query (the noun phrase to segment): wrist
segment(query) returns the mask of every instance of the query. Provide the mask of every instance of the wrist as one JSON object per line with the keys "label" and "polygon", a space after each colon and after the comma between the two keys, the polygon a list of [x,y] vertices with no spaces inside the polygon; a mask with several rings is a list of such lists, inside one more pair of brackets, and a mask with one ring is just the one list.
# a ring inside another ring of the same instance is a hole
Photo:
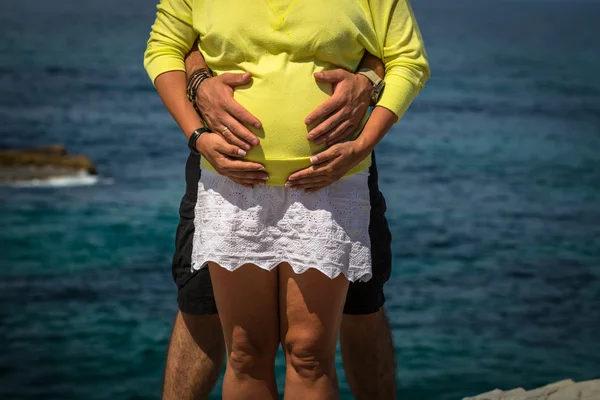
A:
{"label": "wrist", "polygon": [[374,150],[376,143],[372,143],[365,137],[366,136],[362,134],[352,141],[354,148],[355,152],[363,159]]}
{"label": "wrist", "polygon": [[385,81],[379,77],[379,75],[374,71],[368,68],[360,68],[356,75],[364,76],[369,82],[371,86],[371,92],[370,105],[375,106],[380,98],[385,85]]}
{"label": "wrist", "polygon": [[186,94],[189,101],[193,104],[197,112],[196,104],[197,94],[199,86],[201,85],[203,81],[213,76],[210,70],[206,68],[201,68],[192,73],[189,78],[187,83],[186,90]]}
{"label": "wrist", "polygon": [[371,81],[364,74],[356,73],[355,74],[356,78],[361,86],[360,86],[362,89],[362,93],[368,93],[369,98],[369,102],[372,97],[373,97],[374,91],[374,87]]}
{"label": "wrist", "polygon": [[208,133],[210,133],[209,129],[205,127],[201,127],[201,128],[195,130],[190,136],[188,140],[188,147],[191,152],[197,155],[200,155],[201,153],[199,149],[200,148],[199,143],[200,143],[202,138]]}

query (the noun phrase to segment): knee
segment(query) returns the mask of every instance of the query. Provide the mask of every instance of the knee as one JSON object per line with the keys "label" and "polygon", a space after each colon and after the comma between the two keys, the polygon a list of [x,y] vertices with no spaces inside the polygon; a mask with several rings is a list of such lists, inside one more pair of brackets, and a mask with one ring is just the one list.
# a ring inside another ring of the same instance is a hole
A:
{"label": "knee", "polygon": [[306,335],[306,336],[297,336],[293,339],[287,339],[285,345],[286,355],[289,364],[302,379],[313,381],[320,379],[322,376],[331,374],[331,370],[335,368],[335,343],[329,345],[315,336]]}
{"label": "knee", "polygon": [[266,371],[270,371],[274,368],[274,364],[278,343],[273,343],[267,340],[253,340],[242,333],[234,334],[232,338],[232,343],[228,358],[228,365],[236,375],[241,376],[245,375],[253,377],[261,376]]}

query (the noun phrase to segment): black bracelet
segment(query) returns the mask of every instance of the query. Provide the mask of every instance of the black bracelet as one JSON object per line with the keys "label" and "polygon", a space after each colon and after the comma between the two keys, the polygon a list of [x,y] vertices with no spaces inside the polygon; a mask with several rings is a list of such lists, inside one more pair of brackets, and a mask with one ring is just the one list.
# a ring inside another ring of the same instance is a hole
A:
{"label": "black bracelet", "polygon": [[191,152],[196,155],[200,155],[200,153],[197,149],[196,147],[196,143],[198,139],[203,133],[210,132],[210,129],[206,128],[205,126],[194,131],[190,137],[188,141],[188,146]]}

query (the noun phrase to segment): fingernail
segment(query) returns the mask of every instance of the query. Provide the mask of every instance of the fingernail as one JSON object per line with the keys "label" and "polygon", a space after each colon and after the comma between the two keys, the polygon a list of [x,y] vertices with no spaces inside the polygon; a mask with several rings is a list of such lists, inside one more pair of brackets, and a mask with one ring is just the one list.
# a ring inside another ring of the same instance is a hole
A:
{"label": "fingernail", "polygon": [[256,122],[254,125],[255,128],[261,128],[261,126],[262,126],[260,122]]}
{"label": "fingernail", "polygon": [[254,139],[250,142],[254,145],[258,145],[259,143],[258,139]]}
{"label": "fingernail", "polygon": [[308,140],[312,140],[314,139],[314,135],[310,134],[308,134],[307,137]]}
{"label": "fingernail", "polygon": [[261,178],[261,179],[266,181],[267,180],[270,178],[268,176],[264,176],[262,177]]}
{"label": "fingernail", "polygon": [[266,169],[264,167],[260,167],[259,170],[260,171],[262,171]]}
{"label": "fingernail", "polygon": [[320,144],[324,141],[324,138],[318,138],[315,142],[315,143]]}
{"label": "fingernail", "polygon": [[310,157],[310,162],[313,164],[317,162],[318,162],[318,157],[314,156]]}
{"label": "fingernail", "polygon": [[286,182],[285,185],[285,187],[289,187],[288,188],[292,186],[293,185],[289,182]]}
{"label": "fingernail", "polygon": [[238,149],[238,155],[243,156],[247,155],[246,154],[246,151],[242,150],[243,149]]}
{"label": "fingernail", "polygon": [[316,72],[315,74],[314,72],[314,76],[319,77],[319,78],[323,76],[324,75],[320,72]]}
{"label": "fingernail", "polygon": [[250,150],[251,148],[251,146],[247,144],[244,144],[244,148],[247,150]]}
{"label": "fingernail", "polygon": [[313,123],[313,120],[311,119],[306,119],[305,122],[306,125],[309,125]]}

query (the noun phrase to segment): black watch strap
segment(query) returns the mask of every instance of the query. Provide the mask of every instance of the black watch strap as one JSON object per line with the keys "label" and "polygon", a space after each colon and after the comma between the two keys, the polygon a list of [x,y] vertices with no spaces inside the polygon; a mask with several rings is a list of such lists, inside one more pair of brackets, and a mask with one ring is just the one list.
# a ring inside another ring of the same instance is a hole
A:
{"label": "black watch strap", "polygon": [[189,150],[194,154],[196,155],[200,155],[200,153],[197,149],[196,147],[196,143],[198,139],[203,133],[210,132],[210,129],[206,128],[205,126],[194,131],[190,137],[188,143]]}

